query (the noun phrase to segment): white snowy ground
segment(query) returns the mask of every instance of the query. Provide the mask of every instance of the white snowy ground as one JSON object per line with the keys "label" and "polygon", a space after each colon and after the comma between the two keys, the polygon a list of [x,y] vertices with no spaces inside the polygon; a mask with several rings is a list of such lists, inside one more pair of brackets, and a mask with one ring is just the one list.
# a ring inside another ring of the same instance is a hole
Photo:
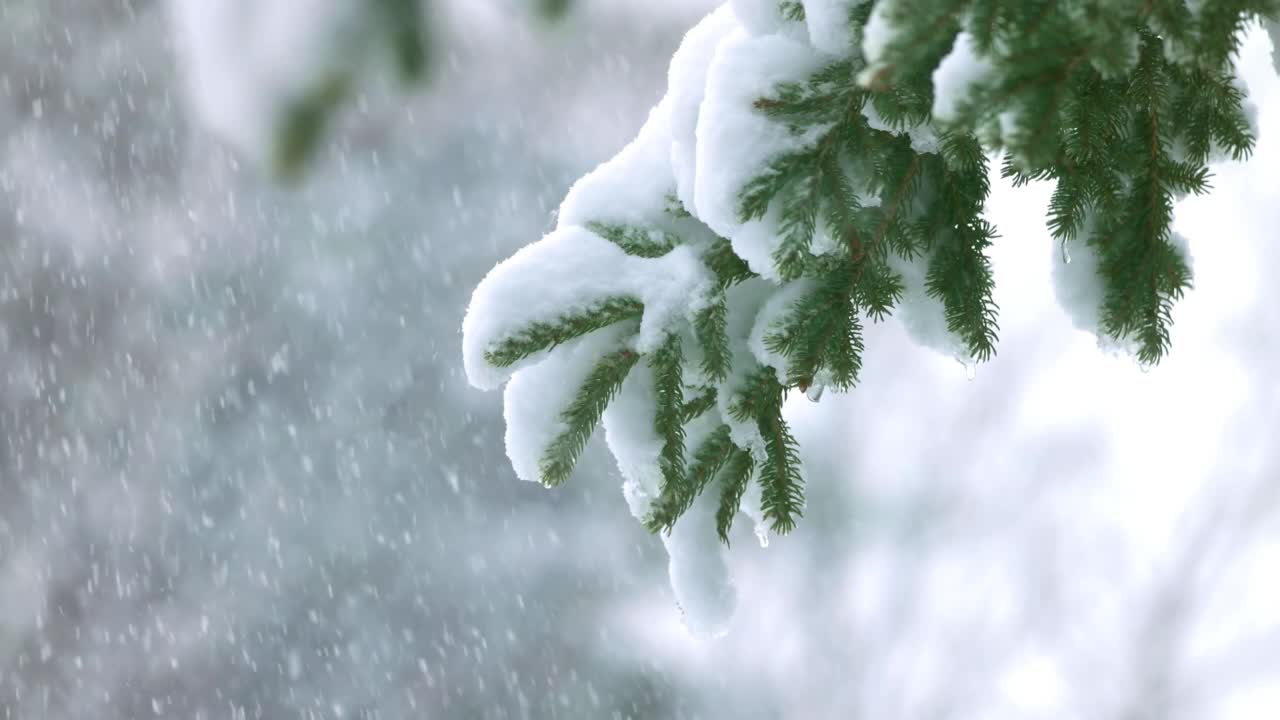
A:
{"label": "white snowy ground", "polygon": [[1252,33],[1243,52],[1243,71],[1261,111],[1262,137],[1250,162],[1216,166],[1213,194],[1180,203],[1175,227],[1190,239],[1197,287],[1176,309],[1171,355],[1151,371],[1098,350],[1095,339],[1075,329],[1054,300],[1049,268],[1062,257],[1042,226],[1049,185],[1015,190],[999,183],[988,213],[1003,234],[994,251],[1002,332],[998,356],[969,381],[957,362],[913,345],[892,319],[870,332],[862,387],[814,405],[799,397],[789,407],[811,473],[809,511],[796,533],[761,550],[742,527],[731,554],[740,605],[727,638],[711,639],[688,634],[661,587],[617,610],[634,643],[661,658],[657,662],[707,688],[708,717],[1054,718],[1180,718],[1245,720],[1273,718],[1280,705],[1280,493],[1280,378],[1273,369],[1280,344],[1280,291],[1268,280],[1280,257],[1275,241],[1280,218],[1280,91],[1264,32]]}

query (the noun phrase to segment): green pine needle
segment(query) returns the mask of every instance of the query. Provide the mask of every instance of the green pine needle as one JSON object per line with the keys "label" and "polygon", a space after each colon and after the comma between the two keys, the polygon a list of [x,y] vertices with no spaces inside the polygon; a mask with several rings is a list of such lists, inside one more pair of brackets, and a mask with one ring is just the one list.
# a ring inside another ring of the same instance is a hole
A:
{"label": "green pine needle", "polygon": [[716,515],[717,534],[722,542],[729,545],[729,536],[733,522],[740,509],[742,497],[752,476],[754,461],[749,450],[733,447],[720,475],[722,483],[721,495]]}
{"label": "green pine needle", "polygon": [[701,255],[703,262],[716,278],[716,285],[719,290],[724,290],[746,280],[757,276],[750,269],[746,262],[734,253],[730,240],[719,238]]}
{"label": "green pine needle", "polygon": [[856,382],[864,348],[856,309],[850,296],[853,271],[843,264],[836,264],[827,274],[819,279],[812,290],[793,303],[784,319],[764,339],[767,351],[787,357],[787,385],[793,387],[806,387],[812,384],[821,371],[829,370],[833,385],[842,390],[850,389]]}
{"label": "green pine needle", "polygon": [[546,448],[539,467],[542,484],[549,487],[559,485],[569,478],[583,449],[599,422],[607,406],[616,395],[629,372],[639,359],[639,355],[630,349],[621,349],[605,355],[590,372],[569,407],[565,409],[560,418],[565,428]]}
{"label": "green pine needle", "polygon": [[696,450],[686,476],[679,483],[665,483],[645,522],[646,526],[651,532],[670,531],[678,520],[692,505],[694,501],[711,480],[732,457],[736,449],[730,438],[730,429],[723,425],[710,434]]}
{"label": "green pine needle", "polygon": [[683,415],[683,356],[679,334],[671,333],[660,347],[649,358],[649,363],[653,371],[656,400],[656,411],[654,419],[654,429],[662,441],[659,464],[663,479],[663,487],[682,484],[685,474],[685,457]]}
{"label": "green pine needle", "polygon": [[568,314],[555,321],[533,323],[522,330],[496,343],[484,353],[485,359],[495,367],[508,367],[521,360],[586,334],[626,320],[637,319],[643,314],[643,304],[636,299],[625,297],[616,297],[601,301],[589,310]]}
{"label": "green pine needle", "polygon": [[800,473],[798,445],[781,414],[785,388],[777,381],[773,368],[765,367],[760,369],[751,377],[734,407],[735,419],[754,421],[764,442],[765,456],[759,474],[762,487],[762,506],[764,515],[776,533],[785,534],[792,530],[803,509],[803,479]]}
{"label": "green pine needle", "polygon": [[786,0],[779,3],[779,7],[782,17],[788,21],[803,22],[806,16],[804,7],[802,3],[795,0]]}
{"label": "green pine needle", "polygon": [[646,258],[657,258],[666,254],[680,242],[676,236],[663,231],[610,223],[591,222],[586,225],[588,229],[615,244],[629,255]]}
{"label": "green pine needle", "polygon": [[693,324],[695,334],[702,352],[701,369],[706,376],[715,381],[721,381],[727,377],[731,362],[729,341],[726,330],[727,314],[727,305],[724,297],[720,296],[695,315]]}
{"label": "green pine needle", "polygon": [[713,387],[708,389],[684,403],[681,410],[681,422],[685,424],[701,416],[716,406],[717,402],[717,390]]}

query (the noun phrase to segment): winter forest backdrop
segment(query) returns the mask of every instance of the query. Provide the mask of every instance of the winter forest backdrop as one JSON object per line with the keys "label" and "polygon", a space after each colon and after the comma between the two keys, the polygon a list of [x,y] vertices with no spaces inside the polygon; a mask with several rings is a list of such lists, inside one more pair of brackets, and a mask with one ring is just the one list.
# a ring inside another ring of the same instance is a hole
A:
{"label": "winter forest backdrop", "polygon": [[630,518],[608,453],[593,445],[574,479],[554,492],[516,480],[502,449],[501,396],[469,389],[461,370],[460,318],[473,287],[495,262],[541,235],[569,184],[631,139],[664,88],[666,65],[680,38],[712,1],[582,0],[564,23],[546,28],[499,0],[440,2],[449,51],[428,86],[407,98],[375,92],[354,106],[298,189],[282,189],[239,161],[194,120],[182,89],[164,5],[156,0],[0,0],[0,718],[16,718],[969,718],[1136,719],[1271,718],[1280,703],[1280,380],[1280,295],[1267,271],[1280,261],[1280,96],[1265,33],[1250,34],[1240,61],[1261,118],[1258,150],[1248,163],[1217,165],[1213,195],[1181,202],[1176,227],[1190,239],[1197,287],[1176,309],[1172,353],[1152,371],[1105,354],[1058,309],[1047,279],[1054,247],[1042,225],[1048,188],[997,189],[990,214],[1002,233],[994,252],[1002,331],[998,355],[970,380],[956,362],[913,344],[893,320],[874,326],[859,389],[788,407],[810,471],[809,505],[798,531],[761,549],[743,527],[730,552],[739,608],[725,638],[689,634],[670,593],[662,544]]}

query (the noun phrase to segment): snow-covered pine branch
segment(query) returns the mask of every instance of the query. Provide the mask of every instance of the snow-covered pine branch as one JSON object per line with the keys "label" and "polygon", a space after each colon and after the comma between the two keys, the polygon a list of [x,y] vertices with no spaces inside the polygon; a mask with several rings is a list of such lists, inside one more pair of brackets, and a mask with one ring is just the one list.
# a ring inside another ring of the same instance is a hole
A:
{"label": "snow-covered pine branch", "polygon": [[669,90],[631,145],[574,185],[560,209],[556,230],[496,267],[477,288],[464,324],[464,355],[470,382],[485,389],[506,383],[507,450],[520,477],[553,485],[566,479],[589,434],[599,421],[625,480],[624,492],[634,515],[668,543],[674,588],[694,627],[715,627],[733,606],[719,545],[740,509],[764,532],[787,533],[803,514],[804,469],[781,407],[787,391],[847,390],[859,381],[863,323],[897,315],[917,341],[972,364],[995,352],[997,322],[991,269],[985,251],[997,232],[983,217],[990,155],[1003,153],[1003,174],[1017,182],[1055,180],[1048,230],[1078,261],[1055,272],[1060,296],[1077,322],[1150,364],[1167,352],[1172,305],[1192,284],[1187,247],[1169,230],[1176,197],[1208,190],[1210,158],[1247,156],[1255,137],[1231,60],[1246,22],[1277,11],[1277,2],[1065,2],[988,0],[733,0],[691,29],[671,63]]}

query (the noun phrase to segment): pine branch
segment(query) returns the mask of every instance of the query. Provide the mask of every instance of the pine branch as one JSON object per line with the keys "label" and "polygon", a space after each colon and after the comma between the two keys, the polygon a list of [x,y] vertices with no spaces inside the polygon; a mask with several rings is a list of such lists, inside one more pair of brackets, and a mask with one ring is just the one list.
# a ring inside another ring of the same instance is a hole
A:
{"label": "pine branch", "polygon": [[679,238],[667,232],[617,224],[592,222],[585,225],[588,229],[616,245],[629,255],[646,258],[656,258],[665,255],[679,243]]}
{"label": "pine branch", "polygon": [[878,322],[883,320],[891,314],[892,310],[901,300],[905,292],[905,286],[902,276],[891,268],[885,261],[864,260],[857,265],[855,272],[854,305],[863,309],[871,319]]}
{"label": "pine branch", "polygon": [[677,195],[670,193],[665,198],[666,203],[665,212],[675,218],[682,219],[694,217],[684,206],[682,202]]}
{"label": "pine branch", "polygon": [[994,354],[998,329],[997,317],[998,309],[993,299],[994,282],[990,262],[984,252],[994,234],[993,228],[985,221],[976,220],[955,229],[950,242],[940,244],[933,257],[926,278],[926,288],[929,295],[942,301],[948,329],[963,340],[970,356],[979,361],[986,361]]}
{"label": "pine branch", "polygon": [[717,390],[713,387],[707,389],[702,393],[687,401],[682,405],[681,412],[681,420],[682,424],[687,424],[691,421],[701,416],[716,406],[717,400]]}
{"label": "pine branch", "polygon": [[716,278],[717,289],[724,290],[743,281],[756,276],[750,269],[746,262],[734,253],[731,243],[727,239],[719,238],[704,253],[702,257],[703,262]]}
{"label": "pine branch", "polygon": [[732,443],[728,426],[722,425],[714,431],[704,440],[695,453],[687,474],[678,483],[666,482],[653,504],[645,524],[651,532],[670,531],[679,518],[690,508],[696,498],[738,450]]}
{"label": "pine branch", "polygon": [[622,349],[606,355],[597,363],[584,382],[569,407],[559,417],[565,428],[547,447],[541,460],[539,469],[542,483],[549,487],[559,485],[570,476],[581,453],[608,405],[616,395],[626,377],[639,358],[638,354],[628,349]]}
{"label": "pine branch", "polygon": [[783,280],[794,280],[803,274],[817,227],[817,221],[821,197],[820,192],[822,178],[820,172],[801,174],[781,190],[781,218],[779,224],[780,241],[772,257],[774,264]]}
{"label": "pine branch", "polygon": [[760,479],[762,486],[762,508],[774,531],[779,534],[789,533],[802,513],[803,503],[803,480],[799,468],[798,445],[782,416],[784,388],[777,380],[773,368],[765,367],[757,371],[748,382],[733,409],[733,416],[739,421],[754,421],[764,442],[765,460],[760,469]]}
{"label": "pine branch", "polygon": [[749,451],[734,447],[720,475],[722,483],[721,495],[716,515],[717,532],[721,541],[727,545],[730,543],[729,536],[734,519],[739,511],[742,499],[754,469],[754,461]]}
{"label": "pine branch", "polygon": [[414,0],[379,0],[378,5],[385,17],[391,40],[391,50],[396,69],[402,81],[408,83],[415,81],[422,77],[426,71],[429,57],[427,37],[419,4]]}
{"label": "pine branch", "polygon": [[771,202],[796,181],[806,176],[812,165],[812,153],[802,152],[784,155],[771,162],[764,171],[748,182],[740,191],[739,200],[738,218],[741,223],[762,219],[768,211]]}
{"label": "pine branch", "polygon": [[896,178],[891,177],[892,167],[904,164],[887,160],[878,169],[887,180],[893,180],[893,190],[891,195],[887,198],[882,195],[881,204],[883,214],[874,236],[874,242],[877,246],[887,241],[894,244],[905,256],[910,257],[915,251],[915,244],[910,241],[910,235],[900,231],[900,220],[905,208],[909,207],[920,187],[920,156],[911,151],[907,144],[897,142],[896,155],[910,155],[910,159],[905,165],[905,170]]}
{"label": "pine branch", "polygon": [[720,381],[726,378],[730,369],[730,354],[729,341],[726,330],[727,314],[726,298],[722,294],[694,316],[694,331],[702,352],[701,367],[704,374],[713,381]]}
{"label": "pine branch", "polygon": [[814,289],[792,305],[779,327],[767,334],[764,341],[767,351],[788,357],[788,387],[808,387],[822,369],[830,370],[833,384],[840,389],[847,389],[855,383],[860,366],[863,349],[860,326],[850,296],[851,273],[843,264],[836,264],[832,270],[820,278]]}
{"label": "pine branch", "polygon": [[272,166],[279,179],[291,182],[300,175],[305,164],[312,156],[334,112],[350,92],[350,78],[342,74],[327,78],[302,98],[290,105],[278,127]]}
{"label": "pine branch", "polygon": [[659,464],[663,479],[663,488],[683,483],[685,475],[683,409],[683,382],[682,371],[683,357],[679,334],[671,333],[660,347],[650,356],[649,361],[654,373],[656,401],[656,412],[654,418],[654,430],[662,440]]}
{"label": "pine branch", "polygon": [[981,217],[984,202],[988,192],[986,164],[980,153],[965,150],[960,147],[971,143],[952,135],[947,142],[953,146],[943,154],[950,157],[953,167],[944,161],[926,161],[925,168],[937,190],[929,215],[930,231],[937,238],[926,276],[926,288],[929,295],[942,301],[949,331],[963,340],[970,357],[983,362],[994,354],[998,327],[998,309],[993,299],[994,281],[991,265],[985,253],[995,235],[994,227]]}
{"label": "pine branch", "polygon": [[616,297],[603,300],[590,309],[566,315],[553,322],[534,322],[524,329],[496,343],[484,353],[485,359],[495,367],[507,367],[523,359],[578,337],[623,321],[639,318],[643,312],[643,305],[640,301],[626,297]]}
{"label": "pine branch", "polygon": [[1171,127],[1162,121],[1170,98],[1170,81],[1159,40],[1147,35],[1142,58],[1131,82],[1130,94],[1144,105],[1143,111],[1137,114],[1132,144],[1134,181],[1128,195],[1120,203],[1121,213],[1108,223],[1109,240],[1102,249],[1099,270],[1105,281],[1102,321],[1106,333],[1118,339],[1135,338],[1138,358],[1144,364],[1156,363],[1168,350],[1172,305],[1190,287],[1190,271],[1169,241],[1174,191],[1197,192],[1207,188],[1207,170],[1171,161],[1168,152]]}
{"label": "pine branch", "polygon": [[795,22],[804,22],[806,16],[804,7],[802,3],[795,0],[786,0],[779,3],[780,11],[784,19]]}

